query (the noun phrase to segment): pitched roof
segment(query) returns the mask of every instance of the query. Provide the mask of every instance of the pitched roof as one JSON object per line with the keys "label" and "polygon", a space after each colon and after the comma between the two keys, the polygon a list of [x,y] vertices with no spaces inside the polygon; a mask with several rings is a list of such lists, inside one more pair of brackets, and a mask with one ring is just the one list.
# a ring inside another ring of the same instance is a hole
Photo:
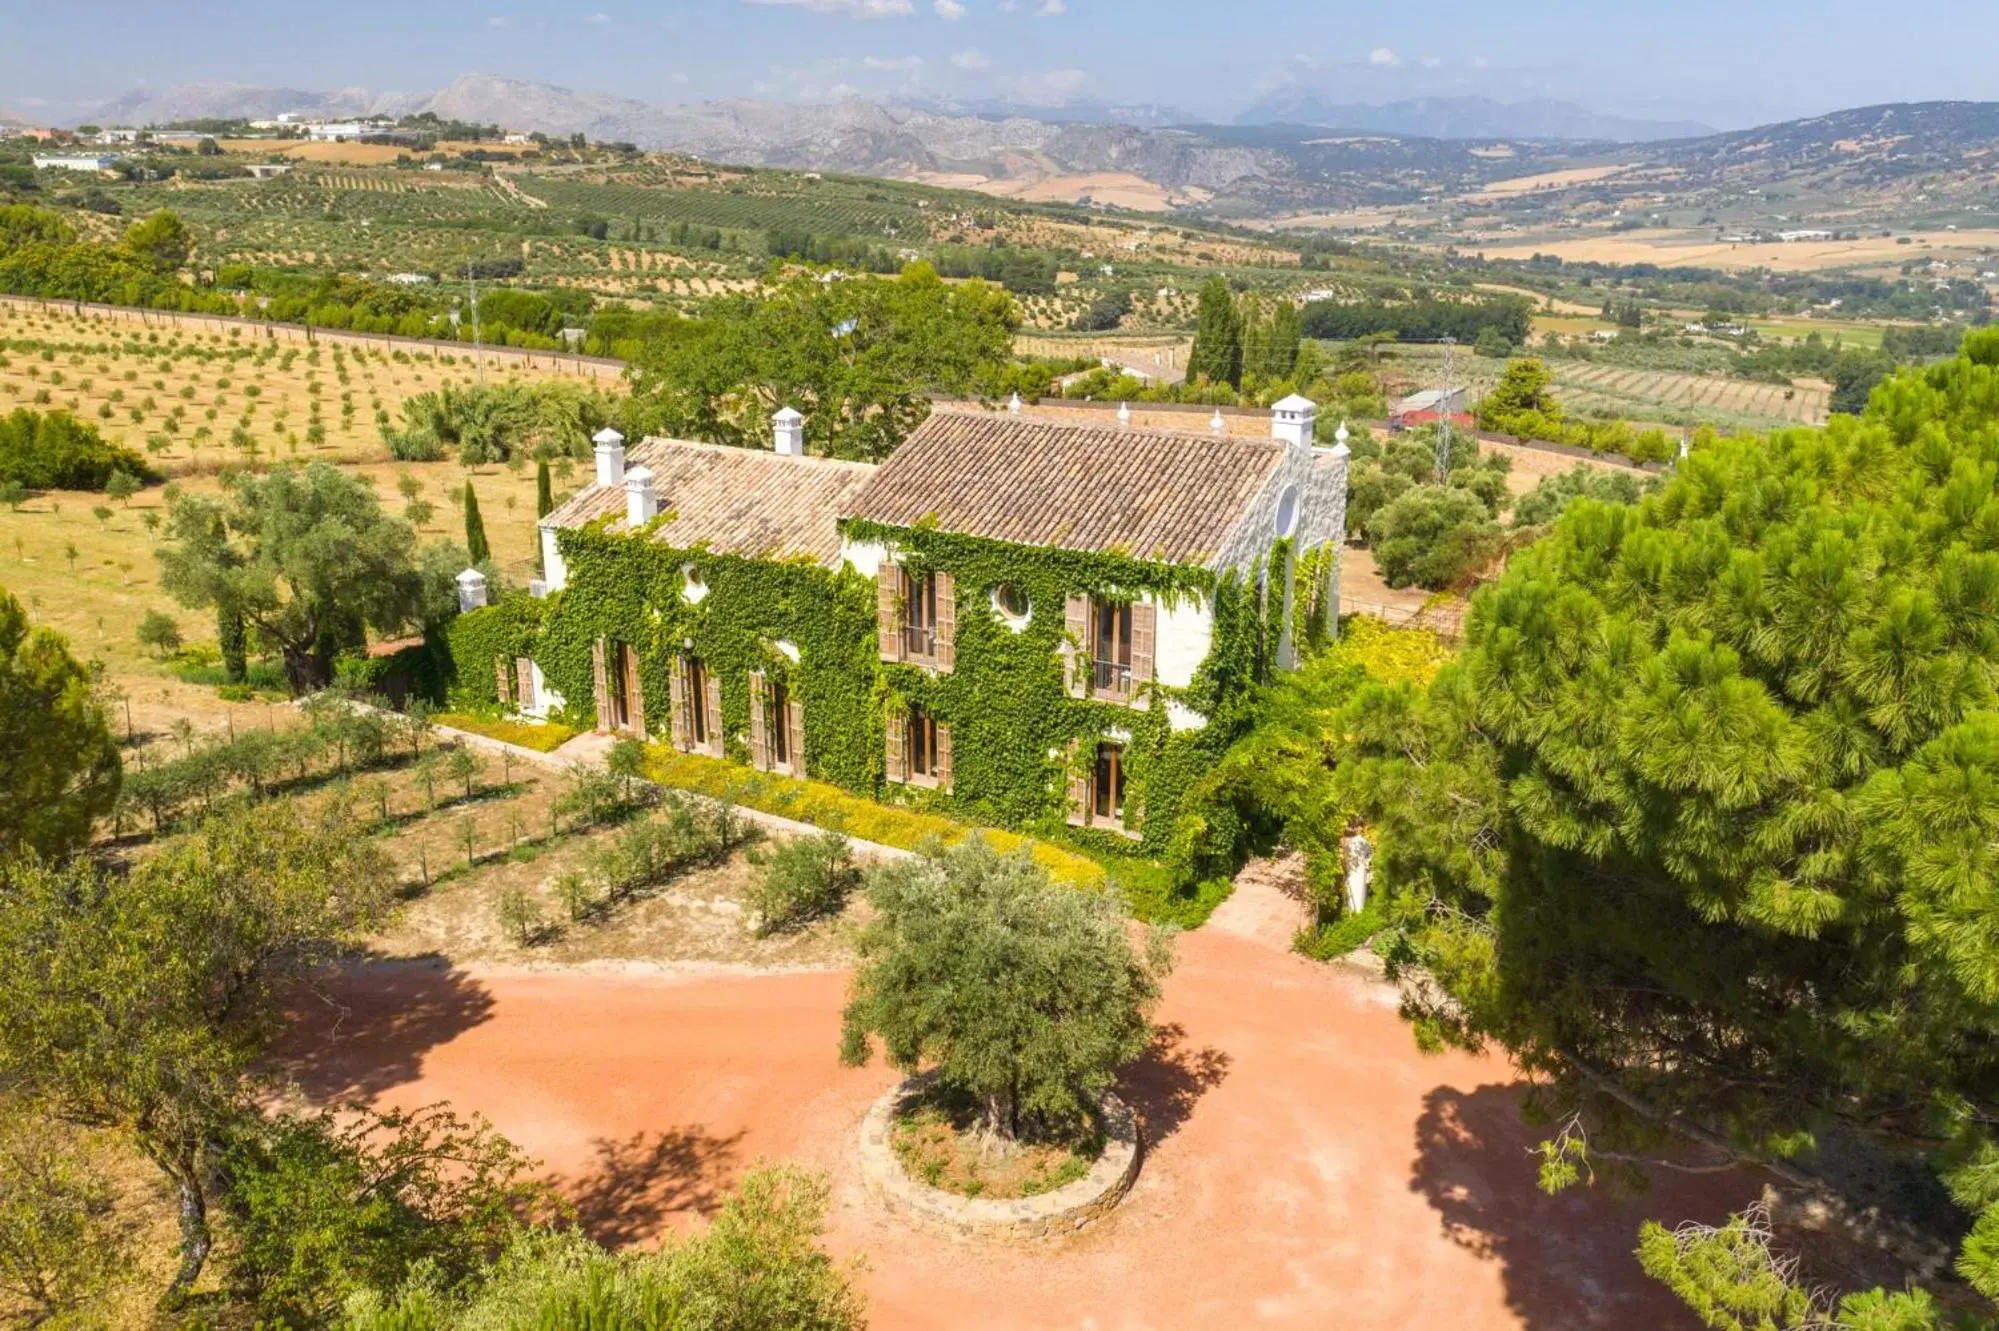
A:
{"label": "pitched roof", "polygon": [[1212,565],[1283,456],[1284,444],[1273,440],[1217,439],[1207,435],[1049,422],[989,412],[936,411],[883,463],[844,511],[846,515],[898,526],[935,525],[942,530],[1008,542],[1089,551],[1118,550],[1149,561]]}
{"label": "pitched roof", "polygon": [[[715,553],[772,561],[805,556],[827,567],[837,567],[841,556],[836,518],[875,470],[873,465],[813,457],[789,457],[762,450],[649,437],[627,452],[628,472],[643,467],[651,471],[661,519],[652,538],[681,550],[701,545]],[[623,485],[604,487],[593,484],[551,512],[540,525],[575,529],[607,515],[613,530],[623,528],[626,499]]]}

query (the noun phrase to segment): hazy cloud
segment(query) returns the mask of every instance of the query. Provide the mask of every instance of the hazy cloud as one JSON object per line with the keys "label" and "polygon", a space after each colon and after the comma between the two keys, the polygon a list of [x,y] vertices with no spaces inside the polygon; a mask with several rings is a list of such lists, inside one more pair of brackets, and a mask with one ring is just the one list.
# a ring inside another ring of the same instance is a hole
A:
{"label": "hazy cloud", "polygon": [[511,18],[504,15],[491,16],[486,20],[487,26],[494,28],[506,28],[511,26]]}
{"label": "hazy cloud", "polygon": [[1382,67],[1398,67],[1401,63],[1400,58],[1390,48],[1375,48],[1368,57],[1368,63],[1373,66]]}
{"label": "hazy cloud", "polygon": [[1435,69],[1440,67],[1443,62],[1441,58],[1433,55],[1429,55],[1421,58],[1420,62],[1423,68],[1428,69]]}
{"label": "hazy cloud", "polygon": [[1066,69],[1018,76],[1006,81],[1006,92],[1016,100],[1029,105],[1052,105],[1071,100],[1087,83],[1087,75],[1081,69]]}
{"label": "hazy cloud", "polygon": [[913,13],[912,0],[744,0],[748,4],[764,6],[800,8],[819,13],[838,15],[862,19],[904,17]]}
{"label": "hazy cloud", "polygon": [[1473,68],[1478,69],[1484,69],[1488,68],[1490,63],[1487,57],[1481,55],[1473,58],[1470,63]]}
{"label": "hazy cloud", "polygon": [[1066,5],[1063,0],[1043,0],[1042,4],[1034,11],[1036,17],[1050,17],[1059,16],[1066,13]]}
{"label": "hazy cloud", "polygon": [[601,10],[587,16],[586,22],[595,25],[608,24],[612,22],[611,16]]}
{"label": "hazy cloud", "polygon": [[967,72],[977,72],[989,69],[992,64],[991,58],[984,52],[976,49],[968,49],[954,54],[950,58],[951,64],[959,70]]}
{"label": "hazy cloud", "polygon": [[871,55],[863,57],[860,62],[863,68],[873,70],[903,70],[912,71],[920,69],[924,64],[923,57],[914,54],[902,56],[883,56]]}
{"label": "hazy cloud", "polygon": [[968,13],[967,6],[957,0],[934,0],[933,9],[937,16],[943,20],[953,22],[963,19]]}

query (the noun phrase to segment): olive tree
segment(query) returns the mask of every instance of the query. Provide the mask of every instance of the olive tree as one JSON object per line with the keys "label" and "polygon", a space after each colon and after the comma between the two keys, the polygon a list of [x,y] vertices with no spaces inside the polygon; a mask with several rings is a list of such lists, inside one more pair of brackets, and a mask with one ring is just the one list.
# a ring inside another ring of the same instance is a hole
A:
{"label": "olive tree", "polygon": [[237,615],[260,643],[282,653],[288,682],[295,694],[329,684],[337,652],[361,645],[369,629],[390,636],[443,614],[453,603],[448,585],[453,559],[419,558],[410,526],[384,512],[373,490],[364,482],[322,462],[302,469],[282,465],[261,476],[240,474],[232,478],[224,498],[182,493],[170,502],[166,543],[157,552],[164,589],[189,608],[214,608]]}
{"label": "olive tree", "polygon": [[208,1217],[216,1145],[248,1104],[250,1070],[279,1020],[278,985],[382,917],[393,900],[394,879],[382,850],[343,827],[308,820],[290,805],[274,803],[244,809],[166,844],[123,878],[81,860],[59,868],[33,858],[0,867],[0,1084],[48,1112],[79,1125],[120,1127],[165,1175],[178,1201],[182,1259],[168,1296],[183,1295],[200,1276],[212,1245]]}
{"label": "olive tree", "polygon": [[867,893],[876,915],[856,940],[860,959],[843,1016],[842,1060],[853,1066],[867,1063],[877,1038],[891,1064],[906,1074],[933,1067],[941,1087],[976,1099],[986,1131],[1007,1142],[1025,1135],[1073,1136],[1088,1124],[1119,1070],[1146,1050],[1153,1034],[1150,1019],[1171,961],[1170,935],[1150,931],[1142,949],[1133,944],[1128,919],[1112,895],[1054,885],[1025,850],[1004,855],[976,836],[954,848],[890,865],[874,872]]}

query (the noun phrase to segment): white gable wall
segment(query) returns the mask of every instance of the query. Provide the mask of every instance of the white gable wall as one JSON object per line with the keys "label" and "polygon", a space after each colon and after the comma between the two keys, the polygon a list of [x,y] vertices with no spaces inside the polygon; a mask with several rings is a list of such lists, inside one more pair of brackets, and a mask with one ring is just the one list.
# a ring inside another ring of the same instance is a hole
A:
{"label": "white gable wall", "polygon": [[550,594],[563,589],[567,582],[567,571],[557,542],[557,529],[550,527],[541,527],[538,532],[543,559],[544,579]]}

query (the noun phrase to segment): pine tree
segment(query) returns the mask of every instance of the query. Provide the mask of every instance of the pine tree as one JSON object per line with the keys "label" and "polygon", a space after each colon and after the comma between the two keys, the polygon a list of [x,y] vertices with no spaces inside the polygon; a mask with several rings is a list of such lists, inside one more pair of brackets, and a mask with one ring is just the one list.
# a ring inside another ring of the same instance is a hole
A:
{"label": "pine tree", "polygon": [[1205,376],[1210,383],[1238,386],[1241,380],[1242,358],[1241,330],[1234,303],[1225,279],[1217,275],[1202,286],[1199,299],[1195,340],[1189,355],[1187,371],[1189,380],[1196,381]]}
{"label": "pine tree", "polygon": [[552,495],[552,485],[549,461],[544,457],[538,461],[536,477],[536,515],[538,520],[547,517],[554,507]]}
{"label": "pine tree", "polygon": [[[1924,1245],[1962,1242],[1956,1273],[1999,1306],[1999,749],[1999,502],[1991,496],[1999,330],[1968,336],[1958,360],[1888,379],[1859,419],[1836,415],[1827,428],[1718,440],[1698,450],[1640,507],[1579,500],[1476,601],[1461,656],[1426,689],[1369,687],[1337,718],[1326,805],[1369,825],[1405,964],[1428,979],[1404,998],[1424,1042],[1503,1047],[1535,1079],[1535,1112],[1557,1130],[1542,1148],[1542,1183],[1552,1189],[1590,1178],[1624,1183],[1654,1162],[1752,1165],[1795,1194],[1831,1196],[1836,1219],[1884,1203],[1883,1235],[1916,1234],[1891,1250],[1917,1269]],[[1946,1215],[1867,1192],[1854,1181],[1889,1166],[1929,1171],[1962,1211]]]}
{"label": "pine tree", "polygon": [[468,480],[464,487],[464,521],[466,544],[471,564],[478,565],[490,560],[490,551],[474,487]]}

